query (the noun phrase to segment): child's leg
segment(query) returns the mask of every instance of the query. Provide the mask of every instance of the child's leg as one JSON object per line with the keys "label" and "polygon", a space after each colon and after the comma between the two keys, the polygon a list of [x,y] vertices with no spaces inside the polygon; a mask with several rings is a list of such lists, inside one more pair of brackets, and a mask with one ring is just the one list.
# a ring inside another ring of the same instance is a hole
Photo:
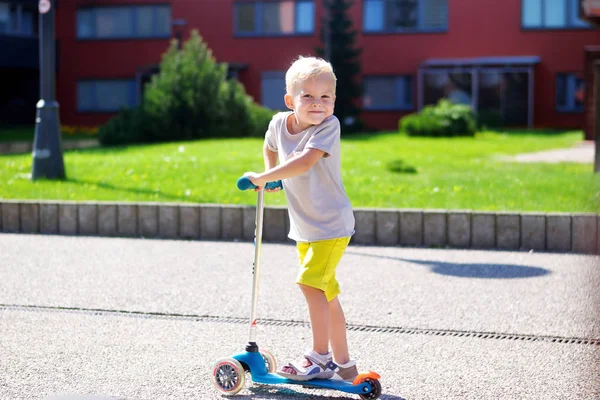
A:
{"label": "child's leg", "polygon": [[[299,242],[297,245],[300,264],[300,271],[296,282],[299,286],[306,300],[308,307],[313,339],[313,352],[305,354],[304,359],[300,364],[291,363],[280,368],[279,373],[291,379],[304,380],[315,378],[327,379],[333,377],[333,372],[338,370],[335,364],[331,362],[329,347],[330,343],[336,353],[336,357],[343,363],[349,359],[345,331],[345,317],[337,296],[340,292],[339,285],[335,276],[336,268],[351,238],[340,238],[313,242]],[[317,363],[321,370],[313,368]],[[343,380],[348,375],[344,373]]]}
{"label": "child's leg", "polygon": [[[302,284],[298,284],[305,297],[308,307],[313,339],[313,352],[317,353],[322,356],[328,357],[329,352],[328,348],[329,344],[329,325],[330,323],[328,303],[324,291]],[[297,374],[297,368],[290,364],[280,368],[281,373],[288,374],[287,377],[294,379]],[[314,359],[310,359],[305,356],[299,365],[304,368],[310,368],[313,364]],[[321,378],[329,379],[333,374],[332,369],[330,373],[320,373],[326,375]],[[325,365],[325,360],[321,362]]]}
{"label": "child's leg", "polygon": [[299,284],[303,294],[307,302],[308,307],[313,339],[313,350],[318,353],[323,355],[328,354],[330,325],[330,309],[325,295],[323,291],[303,284]]}
{"label": "child's leg", "polygon": [[347,339],[346,332],[346,322],[344,312],[337,296],[328,303],[329,319],[330,326],[329,333],[329,341],[330,341],[333,353],[334,361],[339,364],[345,364],[350,361]]}
{"label": "child's leg", "polygon": [[357,364],[355,360],[350,360],[346,334],[346,323],[343,310],[337,296],[329,302],[330,326],[330,341],[333,353],[333,361],[338,367],[333,379],[340,379],[352,383],[358,374]]}

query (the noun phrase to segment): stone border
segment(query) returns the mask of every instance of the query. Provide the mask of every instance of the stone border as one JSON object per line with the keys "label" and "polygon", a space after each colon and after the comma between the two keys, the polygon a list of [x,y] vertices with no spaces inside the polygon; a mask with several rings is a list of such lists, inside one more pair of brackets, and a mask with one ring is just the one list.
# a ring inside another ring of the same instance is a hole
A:
{"label": "stone border", "polygon": [[[586,213],[516,213],[455,210],[379,209],[355,208],[356,228],[353,243],[364,245],[397,246],[413,246],[485,249],[548,251],[600,254],[600,214]],[[254,234],[255,206],[172,203],[66,202],[62,201],[0,201],[0,232],[15,233],[74,235],[113,237],[132,237],[201,240],[237,240],[252,241]],[[286,236],[289,229],[287,207],[266,207],[263,234],[264,242],[291,242]]]}
{"label": "stone border", "polygon": [[[0,142],[0,155],[13,154],[20,154],[31,153],[33,149],[33,142]],[[81,149],[99,147],[99,141],[95,139],[90,139],[88,140],[63,140],[61,144],[62,150]]]}

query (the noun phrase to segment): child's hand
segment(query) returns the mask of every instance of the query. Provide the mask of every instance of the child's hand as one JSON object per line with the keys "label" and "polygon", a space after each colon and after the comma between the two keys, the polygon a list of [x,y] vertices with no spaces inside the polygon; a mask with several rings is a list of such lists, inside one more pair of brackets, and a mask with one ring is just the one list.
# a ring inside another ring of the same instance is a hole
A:
{"label": "child's hand", "polygon": [[[258,174],[254,172],[247,172],[243,175],[246,177],[256,186],[255,191],[259,191],[261,189],[268,183],[265,179],[261,177],[261,174]],[[265,191],[270,192],[276,192],[280,191],[280,187],[273,189],[265,189]]]}
{"label": "child's hand", "polygon": [[281,187],[279,186],[273,189],[269,188],[265,188],[265,191],[268,192],[279,192],[281,189]]}
{"label": "child's hand", "polygon": [[253,185],[257,186],[258,187],[254,190],[258,190],[265,184],[261,182],[260,181],[258,177],[258,174],[254,172],[245,172],[243,176],[249,179]]}
{"label": "child's hand", "polygon": [[260,178],[259,174],[252,172],[246,172],[243,177],[247,177],[250,180],[253,185],[258,186],[253,190],[257,191],[261,190],[266,183],[261,179]]}

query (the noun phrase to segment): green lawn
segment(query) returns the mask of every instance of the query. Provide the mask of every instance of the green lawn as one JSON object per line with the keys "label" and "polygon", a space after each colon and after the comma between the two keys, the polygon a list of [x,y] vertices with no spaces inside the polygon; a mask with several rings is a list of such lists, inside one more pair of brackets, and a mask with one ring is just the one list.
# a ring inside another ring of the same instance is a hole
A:
{"label": "green lawn", "polygon": [[[501,161],[500,156],[572,146],[583,138],[580,131],[538,134],[526,132],[495,133],[491,132],[478,134],[476,138],[435,139],[411,138],[395,133],[385,133],[346,137],[342,141],[343,180],[354,207],[420,208],[525,211],[600,212],[600,177],[593,174],[592,164],[524,164]],[[262,171],[261,139],[230,139],[129,147],[113,149],[91,149],[66,152],[64,156],[68,179],[62,182],[30,181],[31,155],[0,155],[0,199],[41,199],[182,202],[237,204],[255,204],[255,194],[240,192],[235,187],[235,180],[246,170]],[[267,195],[266,205],[285,205],[285,196],[281,193]]]}

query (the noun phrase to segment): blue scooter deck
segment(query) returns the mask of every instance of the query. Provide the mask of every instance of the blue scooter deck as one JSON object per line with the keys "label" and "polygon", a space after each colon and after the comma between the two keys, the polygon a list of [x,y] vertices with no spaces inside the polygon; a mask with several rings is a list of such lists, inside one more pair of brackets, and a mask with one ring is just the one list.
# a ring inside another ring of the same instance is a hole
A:
{"label": "blue scooter deck", "polygon": [[372,389],[371,383],[363,382],[355,385],[352,383],[338,380],[326,379],[315,379],[304,381],[294,380],[283,377],[277,374],[268,372],[263,358],[260,353],[254,352],[245,352],[234,355],[233,358],[248,366],[253,382],[261,384],[285,384],[300,385],[308,387],[331,389],[353,394],[364,394],[369,393]]}

